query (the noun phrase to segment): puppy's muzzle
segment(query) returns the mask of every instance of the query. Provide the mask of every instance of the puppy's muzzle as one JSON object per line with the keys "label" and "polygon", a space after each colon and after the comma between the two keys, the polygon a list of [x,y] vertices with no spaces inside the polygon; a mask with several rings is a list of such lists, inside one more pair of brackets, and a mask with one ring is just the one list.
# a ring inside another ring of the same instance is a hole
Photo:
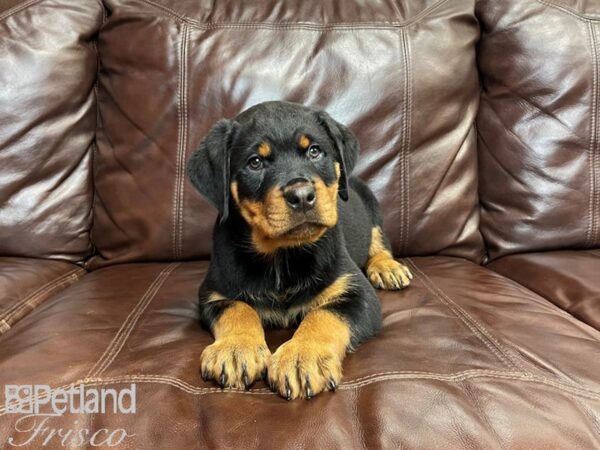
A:
{"label": "puppy's muzzle", "polygon": [[305,213],[313,209],[316,203],[316,191],[313,183],[309,180],[302,178],[297,178],[290,181],[283,189],[283,195],[287,204],[293,211],[298,212]]}

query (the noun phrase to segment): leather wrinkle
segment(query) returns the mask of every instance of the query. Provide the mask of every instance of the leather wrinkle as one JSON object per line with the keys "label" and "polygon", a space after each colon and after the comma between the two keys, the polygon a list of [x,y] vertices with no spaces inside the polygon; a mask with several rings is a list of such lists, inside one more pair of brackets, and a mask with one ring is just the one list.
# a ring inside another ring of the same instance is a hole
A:
{"label": "leather wrinkle", "polygon": [[532,106],[536,110],[543,114],[545,118],[546,116],[553,119],[557,122],[565,129],[574,137],[579,141],[581,146],[584,147],[586,146],[580,136],[575,131],[559,118],[552,112],[548,110],[534,102],[531,98],[527,98],[523,96],[517,92],[507,84],[505,83],[503,79],[499,78],[494,82],[504,87],[512,96],[517,97],[527,104]]}
{"label": "leather wrinkle", "polygon": [[[467,131],[459,146],[457,146],[451,161],[449,163],[445,169],[443,174],[436,180],[436,186],[432,190],[431,194],[424,203],[425,203],[426,207],[424,208],[425,212],[432,203],[438,196],[440,191],[443,189],[442,186],[448,175],[451,170],[456,167],[455,163],[468,141],[469,137],[473,131],[473,127],[470,127]],[[470,216],[466,216],[465,219],[466,219],[462,229],[459,231],[463,232],[465,226],[467,226],[470,220]],[[479,204],[475,204],[474,207],[477,208]]]}
{"label": "leather wrinkle", "polygon": [[[517,177],[518,174],[510,170],[504,166],[501,160],[490,147],[483,135],[479,135],[479,140],[487,150],[487,154],[495,161],[498,167],[502,169],[502,171],[510,177],[516,182],[517,182],[520,187],[527,191],[529,190],[528,186]],[[480,144],[479,148],[480,152],[482,147]]]}

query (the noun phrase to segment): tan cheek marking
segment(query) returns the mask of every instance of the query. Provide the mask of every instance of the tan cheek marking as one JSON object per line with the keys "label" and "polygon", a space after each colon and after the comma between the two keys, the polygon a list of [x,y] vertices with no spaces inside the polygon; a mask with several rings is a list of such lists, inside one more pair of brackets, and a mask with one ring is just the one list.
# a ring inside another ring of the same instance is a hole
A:
{"label": "tan cheek marking", "polygon": [[235,202],[235,203],[239,205],[239,199],[237,182],[232,182],[230,185],[230,191]]}
{"label": "tan cheek marking", "polygon": [[327,186],[321,179],[315,179],[315,187],[317,202],[317,208],[319,216],[324,224],[329,227],[334,227],[338,220],[337,201],[338,181],[335,181],[331,186]]}
{"label": "tan cheek marking", "polygon": [[299,145],[302,150],[307,150],[310,145],[310,141],[306,135],[301,135],[299,139]]}
{"label": "tan cheek marking", "polygon": [[341,175],[341,171],[340,164],[339,162],[335,162],[334,164],[336,176],[338,181]]}
{"label": "tan cheek marking", "polygon": [[271,155],[271,148],[269,144],[265,142],[264,142],[260,144],[258,148],[258,153],[261,157],[266,158]]}

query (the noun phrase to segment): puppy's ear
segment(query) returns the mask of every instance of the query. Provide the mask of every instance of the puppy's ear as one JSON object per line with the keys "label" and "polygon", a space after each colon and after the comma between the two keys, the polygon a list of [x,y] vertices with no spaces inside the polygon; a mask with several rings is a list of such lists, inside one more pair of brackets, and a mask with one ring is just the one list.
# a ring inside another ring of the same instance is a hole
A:
{"label": "puppy's ear", "polygon": [[194,187],[218,209],[221,224],[227,219],[229,212],[229,190],[231,145],[237,126],[236,122],[224,119],[217,122],[202,141],[198,150],[192,155],[187,164],[186,172]]}
{"label": "puppy's ear", "polygon": [[358,141],[352,132],[347,127],[336,121],[324,111],[317,112],[320,124],[324,127],[332,141],[334,142],[337,154],[336,158],[341,167],[341,171],[339,185],[339,195],[344,201],[348,201],[348,181],[351,173],[357,161],[359,153],[359,145]]}

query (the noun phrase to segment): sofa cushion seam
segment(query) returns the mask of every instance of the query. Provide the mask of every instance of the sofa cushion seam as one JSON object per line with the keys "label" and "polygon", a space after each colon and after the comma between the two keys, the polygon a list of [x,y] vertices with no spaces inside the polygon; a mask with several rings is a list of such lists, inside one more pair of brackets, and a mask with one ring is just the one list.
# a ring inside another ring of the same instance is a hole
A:
{"label": "sofa cushion seam", "polygon": [[598,116],[599,96],[599,87],[600,57],[598,51],[598,40],[594,24],[590,22],[588,25],[591,48],[593,78],[592,79],[592,96],[590,120],[590,142],[589,146],[590,182],[590,204],[591,228],[590,233],[586,242],[587,247],[591,247],[598,241],[598,213],[597,209],[600,196],[600,189],[598,177],[600,171],[597,166],[598,160],[598,136],[599,132],[598,128],[599,122]]}
{"label": "sofa cushion seam", "polygon": [[376,21],[354,22],[332,22],[328,23],[306,22],[246,22],[242,21],[236,22],[202,22],[196,19],[191,18],[172,9],[164,5],[159,4],[151,0],[140,0],[144,3],[164,12],[176,20],[184,22],[193,27],[201,30],[239,28],[302,29],[318,30],[325,29],[347,28],[356,29],[386,28],[395,29],[409,26],[419,22],[427,17],[437,9],[450,0],[440,0],[436,3],[425,9],[411,18],[401,22],[392,21],[390,22]]}
{"label": "sofa cushion seam", "polygon": [[403,161],[402,165],[403,171],[401,175],[402,179],[403,215],[401,250],[403,254],[407,251],[410,220],[410,156],[411,134],[412,126],[411,122],[412,108],[412,74],[411,57],[407,29],[402,29],[403,39],[403,52],[405,55],[405,97],[403,137],[402,144],[401,157]]}
{"label": "sofa cushion seam", "polygon": [[172,263],[162,270],[154,279],[140,299],[130,311],[128,315],[115,335],[108,345],[104,352],[88,372],[86,378],[97,376],[103,373],[115,359],[129,337],[139,318],[141,316],[171,273],[180,263]]}
{"label": "sofa cushion seam", "polygon": [[[87,272],[82,269],[72,274],[68,277],[66,277],[48,288],[43,294],[30,299],[4,318],[3,321],[11,327],[16,321],[10,322],[29,306],[32,311],[46,300],[50,298],[54,292],[58,292],[57,289],[62,287],[63,284],[68,283],[64,288],[66,288],[79,279],[80,276]],[[32,301],[36,299],[36,303]]]}
{"label": "sofa cushion seam", "polygon": [[175,176],[172,211],[172,246],[173,258],[176,260],[181,258],[182,250],[181,234],[183,217],[181,209],[182,205],[183,186],[185,179],[183,167],[185,160],[185,147],[187,143],[187,122],[188,118],[186,93],[187,89],[187,79],[186,75],[187,67],[186,61],[187,55],[187,46],[188,26],[184,23],[182,26],[180,47],[179,52],[178,70],[179,74],[178,79],[177,107],[178,121],[177,154],[176,152]]}
{"label": "sofa cushion seam", "polygon": [[[431,380],[449,383],[480,379],[521,381],[549,387],[578,399],[582,397],[591,400],[600,401],[600,392],[568,385],[538,376],[528,376],[518,372],[493,372],[487,373],[474,373],[458,375],[445,375],[437,374],[429,375],[425,373],[418,374],[399,372],[375,378],[361,382],[342,382],[337,391],[355,390],[373,384],[387,381],[410,380]],[[57,389],[68,389],[69,387],[83,385],[88,386],[113,385],[131,382],[138,383],[151,383],[169,385],[189,394],[197,395],[230,393],[248,395],[278,395],[265,388],[261,388],[249,391],[232,389],[224,390],[218,387],[210,388],[198,387],[178,378],[167,375],[139,375],[132,375],[116,376],[108,378],[85,378],[62,386]],[[34,400],[44,400],[44,395],[31,397],[17,402],[22,405]],[[6,415],[6,402],[0,409],[0,416]]]}
{"label": "sofa cushion seam", "polygon": [[551,8],[559,10],[578,19],[582,21],[589,22],[595,22],[600,21],[600,17],[587,15],[576,11],[563,4],[558,2],[554,2],[546,0],[538,0],[539,3]]}
{"label": "sofa cushion seam", "polygon": [[0,316],[0,321],[6,321],[8,324],[8,320],[14,316],[17,312],[23,308],[33,300],[48,294],[48,292],[52,291],[59,285],[67,281],[75,275],[75,280],[79,278],[79,276],[86,272],[84,269],[78,268],[59,276],[48,282],[5,310]]}
{"label": "sofa cushion seam", "polygon": [[467,327],[498,359],[512,369],[515,369],[527,375],[529,373],[509,355],[506,352],[501,345],[484,326],[474,319],[458,305],[453,301],[438,287],[434,283],[425,273],[421,271],[411,259],[407,257],[407,260],[414,270],[416,276],[422,279],[426,288],[457,316]]}
{"label": "sofa cushion seam", "polygon": [[14,7],[10,8],[3,13],[0,13],[0,22],[12,16],[17,13],[26,9],[36,4],[37,3],[39,3],[44,0],[30,0],[30,1],[23,3],[19,5],[15,5]]}

